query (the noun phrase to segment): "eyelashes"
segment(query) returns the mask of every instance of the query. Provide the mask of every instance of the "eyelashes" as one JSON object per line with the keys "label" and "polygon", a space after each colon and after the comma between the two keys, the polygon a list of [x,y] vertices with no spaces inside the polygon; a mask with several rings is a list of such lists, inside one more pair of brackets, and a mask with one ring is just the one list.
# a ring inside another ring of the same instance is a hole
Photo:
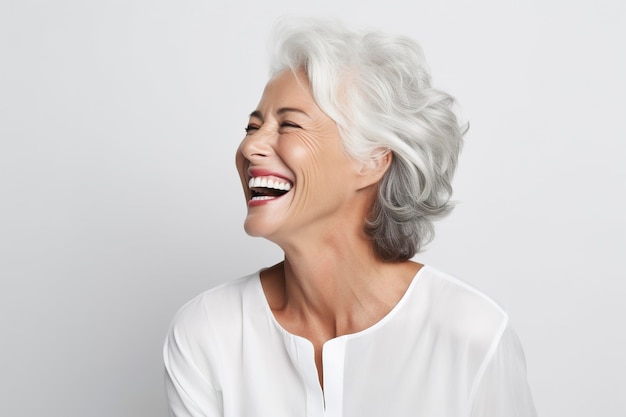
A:
{"label": "eyelashes", "polygon": [[[244,129],[246,133],[246,134],[250,134],[254,132],[255,131],[259,130],[260,126],[251,124],[248,124]],[[302,127],[301,126],[291,122],[283,122],[280,124],[280,128],[296,128],[300,129]]]}
{"label": "eyelashes", "polygon": [[257,128],[259,127],[252,125],[247,125],[244,129],[246,133],[246,134],[250,134],[252,132],[259,129]]}

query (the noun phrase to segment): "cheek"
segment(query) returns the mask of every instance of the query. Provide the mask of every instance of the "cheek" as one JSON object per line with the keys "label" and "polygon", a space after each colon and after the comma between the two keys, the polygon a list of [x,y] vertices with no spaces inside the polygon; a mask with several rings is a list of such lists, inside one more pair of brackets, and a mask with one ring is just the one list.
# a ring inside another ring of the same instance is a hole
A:
{"label": "cheek", "polygon": [[281,157],[288,166],[290,170],[296,174],[296,180],[301,188],[307,187],[310,183],[322,178],[326,172],[327,157],[324,151],[323,144],[305,137],[291,137],[288,144],[281,151]]}
{"label": "cheek", "polygon": [[322,165],[320,144],[303,135],[290,135],[282,144],[278,150],[280,157],[295,176],[296,182],[295,193],[293,197],[291,208],[292,212],[302,214],[319,203],[320,193],[324,181]]}
{"label": "cheek", "polygon": [[350,194],[348,174],[346,170],[349,165],[342,148],[338,148],[330,144],[307,140],[303,140],[296,146],[292,146],[285,150],[284,159],[290,163],[290,168],[296,175],[297,180],[296,191],[293,202],[292,209],[295,213],[302,215],[313,212],[320,213],[320,211],[328,214],[333,212]]}

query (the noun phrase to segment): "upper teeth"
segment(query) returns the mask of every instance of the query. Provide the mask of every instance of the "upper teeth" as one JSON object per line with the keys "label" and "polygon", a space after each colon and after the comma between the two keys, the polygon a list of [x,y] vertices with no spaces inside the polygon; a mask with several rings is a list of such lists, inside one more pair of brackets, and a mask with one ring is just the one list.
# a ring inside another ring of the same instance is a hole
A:
{"label": "upper teeth", "polygon": [[289,191],[291,187],[291,184],[287,182],[283,182],[279,180],[275,179],[271,179],[266,177],[254,177],[249,180],[249,188],[256,187],[270,188],[275,189]]}

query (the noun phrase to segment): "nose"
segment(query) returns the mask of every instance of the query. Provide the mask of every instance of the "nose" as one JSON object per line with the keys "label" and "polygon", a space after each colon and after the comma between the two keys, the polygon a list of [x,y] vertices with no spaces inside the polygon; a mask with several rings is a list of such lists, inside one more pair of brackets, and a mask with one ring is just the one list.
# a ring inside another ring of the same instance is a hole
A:
{"label": "nose", "polygon": [[272,139],[270,135],[261,128],[246,136],[241,143],[240,148],[240,152],[247,160],[252,161],[263,159],[271,155],[272,151]]}

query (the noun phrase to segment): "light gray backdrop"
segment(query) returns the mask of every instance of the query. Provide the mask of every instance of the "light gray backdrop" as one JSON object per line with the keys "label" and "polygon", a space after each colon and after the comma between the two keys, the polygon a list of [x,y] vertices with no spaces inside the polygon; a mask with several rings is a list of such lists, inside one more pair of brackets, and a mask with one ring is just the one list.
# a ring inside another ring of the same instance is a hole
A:
{"label": "light gray backdrop", "polygon": [[357,25],[364,24],[412,36],[422,43],[432,68],[435,84],[457,96],[471,125],[456,181],[456,198],[460,203],[450,218],[439,223],[437,240],[418,259],[464,279],[496,299],[509,313],[526,349],[530,380],[541,416],[626,416],[625,256],[625,191],[626,3],[621,0],[474,1],[320,1],[308,4],[291,1],[112,1],[1,1],[0,6],[0,414],[8,416],[166,416],[162,384],[161,343],[172,315],[187,299],[219,282],[246,274],[280,259],[280,252],[269,243],[246,237],[241,228],[245,207],[233,161],[249,113],[256,105],[266,79],[265,41],[275,19],[283,14],[335,16]]}

